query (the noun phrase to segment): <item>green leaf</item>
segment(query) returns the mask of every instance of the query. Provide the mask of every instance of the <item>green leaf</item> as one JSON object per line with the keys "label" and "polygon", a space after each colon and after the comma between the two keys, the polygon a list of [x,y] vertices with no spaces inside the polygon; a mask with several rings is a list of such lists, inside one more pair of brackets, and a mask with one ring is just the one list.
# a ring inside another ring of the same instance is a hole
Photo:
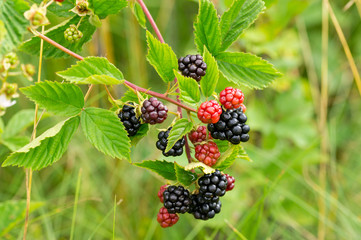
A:
{"label": "green leaf", "polygon": [[127,135],[128,135],[123,125],[115,113],[104,109],[96,108],[86,108],[81,115],[81,123],[82,129],[85,135],[90,142],[100,151],[107,155],[121,159],[126,159],[130,162],[130,140]]}
{"label": "green leaf", "polygon": [[179,84],[180,94],[181,99],[186,102],[192,104],[197,104],[200,100],[200,93],[198,84],[193,78],[185,77],[179,73],[175,70],[174,71],[174,72]]}
{"label": "green leaf", "polygon": [[7,138],[6,138],[2,140],[2,143],[13,152],[18,150],[29,143],[30,142],[30,138],[26,136],[15,136]]}
{"label": "green leaf", "polygon": [[186,119],[182,118],[182,119],[177,120],[173,126],[170,132],[168,139],[167,148],[166,146],[165,152],[167,152],[173,147],[175,143],[183,137],[192,130],[193,124]]}
{"label": "green leaf", "polygon": [[281,75],[270,63],[256,56],[251,54],[238,52],[238,53],[223,52],[216,56],[219,69],[222,73],[228,80],[233,82],[238,85],[244,85],[250,88],[262,89],[270,84],[273,80]]}
{"label": "green leaf", "polygon": [[[26,210],[26,201],[24,200],[18,201],[10,200],[12,201],[8,201],[0,202],[0,237],[4,236],[6,234],[10,231],[22,221],[23,221],[25,216]],[[33,202],[32,200],[30,208],[30,213],[35,211],[36,210],[40,207],[44,205],[43,203],[39,202]],[[10,236],[7,236],[3,238],[6,239]]]}
{"label": "green leaf", "polygon": [[74,84],[45,81],[46,82],[36,83],[35,85],[23,88],[21,88],[21,92],[25,94],[29,99],[33,101],[41,107],[47,109],[47,110],[56,114],[67,116],[73,116],[79,114],[84,106],[84,97],[82,92],[80,88]]}
{"label": "green leaf", "polygon": [[177,58],[170,46],[165,43],[162,43],[158,40],[148,31],[146,32],[148,47],[148,52],[147,59],[149,62],[155,69],[163,81],[167,83],[172,81],[175,77],[173,69],[177,69]]}
{"label": "green leaf", "polygon": [[13,153],[6,159],[2,165],[3,167],[8,166],[13,166],[15,165],[19,167],[31,168],[34,170],[39,170],[48,166],[60,159],[60,158],[66,150],[69,143],[73,135],[77,129],[79,124],[79,117],[74,117],[59,123],[53,127],[49,129],[41,135],[25,146],[17,151]]}
{"label": "green leaf", "polygon": [[142,28],[146,29],[146,18],[144,13],[139,3],[135,2],[134,5],[131,1],[130,3],[132,3],[131,6],[132,11],[138,22]]}
{"label": "green leaf", "polygon": [[197,174],[194,173],[190,171],[186,171],[183,166],[178,165],[175,161],[174,167],[176,174],[177,181],[182,184],[186,186],[188,186],[190,185],[197,180],[198,177]]}
{"label": "green leaf", "polygon": [[1,135],[4,131],[4,123],[1,117],[0,118],[0,137]]}
{"label": "green leaf", "polygon": [[141,124],[141,125],[137,133],[136,134],[136,135],[130,137],[131,143],[132,146],[136,145],[140,140],[148,134],[149,128],[149,124]]}
{"label": "green leaf", "polygon": [[[34,115],[35,117],[34,109],[23,109],[16,113],[9,121],[4,130],[3,134],[3,138],[9,138],[17,135],[22,131],[31,126],[34,124]],[[48,114],[43,114],[42,119],[49,116]],[[39,118],[41,114],[39,111],[38,116]]]}
{"label": "green leaf", "polygon": [[230,167],[238,158],[243,159],[249,161],[251,161],[249,157],[246,153],[244,149],[241,145],[234,145],[226,151],[217,162],[217,163],[212,167],[219,170],[222,171]]}
{"label": "green leaf", "polygon": [[210,174],[216,171],[213,168],[201,162],[193,162],[191,163],[186,166],[185,165],[185,170],[188,171],[192,170],[196,168],[200,168],[205,174]]}
{"label": "green leaf", "polygon": [[210,52],[215,56],[219,51],[220,46],[221,42],[221,34],[217,12],[213,4],[208,0],[199,0],[199,10],[196,22],[194,24],[195,43],[200,53],[203,53],[204,44]]}
{"label": "green leaf", "polygon": [[102,23],[99,17],[97,16],[99,15],[91,15],[89,18],[89,20],[90,24],[91,24],[96,27],[101,27],[102,25]]}
{"label": "green leaf", "polygon": [[264,2],[261,0],[235,0],[229,10],[222,15],[220,23],[222,36],[222,45],[220,51],[226,50],[232,43],[238,39],[238,38],[243,32],[246,29],[256,20],[258,16],[264,9]]}
{"label": "green leaf", "polygon": [[[131,102],[139,103],[139,100],[137,95],[133,90],[129,90],[125,92],[123,96],[120,100],[122,103]],[[140,92],[137,93],[144,98],[147,98],[148,95],[144,93]]]}
{"label": "green leaf", "polygon": [[11,0],[7,1],[0,1],[0,20],[2,23],[0,29],[0,35],[3,35],[0,38],[0,60],[3,55],[14,50],[22,40],[23,34],[27,31],[26,28],[28,26],[28,22],[23,15],[25,11],[29,9],[29,6],[27,2],[23,0]]}
{"label": "green leaf", "polygon": [[162,161],[157,160],[155,161],[149,160],[147,160],[140,163],[133,164],[139,167],[145,168],[154,172],[158,174],[164,178],[168,180],[174,181],[177,180],[176,176],[176,172],[174,167],[174,163],[165,161],[166,160]]}
{"label": "green leaf", "polygon": [[[52,4],[48,6],[47,11],[48,11],[57,16],[62,17],[72,17],[75,15],[74,13],[70,11],[73,7],[74,9],[75,1],[76,0],[66,0],[59,4]],[[31,0],[29,1],[39,5],[40,4],[44,1],[42,0]]]}
{"label": "green leaf", "polygon": [[214,140],[212,141],[216,143],[218,147],[220,152],[222,153],[229,149],[229,147],[230,143],[228,141],[213,139]]}
{"label": "green leaf", "polygon": [[[88,20],[89,16],[86,16],[82,21],[78,29],[83,33],[83,37],[76,43],[72,43],[66,40],[64,36],[64,31],[72,24],[77,25],[80,19],[79,15],[74,17],[62,23],[51,28],[45,32],[46,36],[58,43],[74,52],[80,53],[84,44],[91,40],[92,36],[96,29],[97,28],[90,24]],[[31,55],[39,55],[40,49],[40,43],[41,39],[35,36],[21,45],[20,50],[24,51]],[[44,47],[43,56],[47,58],[54,58],[69,57],[69,55],[48,43],[44,41]]]}
{"label": "green leaf", "polygon": [[62,77],[68,81],[79,84],[107,84],[105,85],[121,84],[124,78],[122,73],[112,64],[105,58],[99,57],[88,57],[81,61],[78,61],[76,65],[71,66],[71,67],[64,71],[59,72],[56,74]]}
{"label": "green leaf", "polygon": [[104,18],[109,15],[118,13],[121,9],[127,6],[127,0],[90,0],[91,8],[94,9],[94,13],[100,17],[100,18]]}
{"label": "green leaf", "polygon": [[202,79],[200,82],[202,91],[205,97],[211,97],[217,85],[219,77],[219,72],[216,60],[214,58],[210,52],[205,47],[204,52],[204,62],[206,62],[207,66],[206,74]]}

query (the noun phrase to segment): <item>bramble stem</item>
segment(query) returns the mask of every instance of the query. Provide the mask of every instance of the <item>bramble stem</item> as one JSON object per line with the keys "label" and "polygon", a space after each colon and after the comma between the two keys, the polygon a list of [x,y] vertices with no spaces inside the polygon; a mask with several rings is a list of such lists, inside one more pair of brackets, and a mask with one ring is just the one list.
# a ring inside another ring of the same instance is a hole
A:
{"label": "bramble stem", "polygon": [[[148,9],[144,3],[143,0],[137,0],[150,23],[158,38],[161,43],[165,43],[163,38],[153,18]],[[188,161],[190,164],[192,160],[191,158],[189,145],[186,137],[184,137],[185,139],[185,147],[187,155]],[[182,117],[182,111],[181,106],[177,104],[178,105],[178,109],[177,110],[180,116],[181,119]],[[179,98],[179,95],[177,95],[176,98],[178,103],[181,104],[181,102]],[[177,82],[177,78],[174,79],[174,83],[176,86]],[[176,93],[179,93],[179,87],[176,88]],[[167,91],[166,94],[168,93]]]}

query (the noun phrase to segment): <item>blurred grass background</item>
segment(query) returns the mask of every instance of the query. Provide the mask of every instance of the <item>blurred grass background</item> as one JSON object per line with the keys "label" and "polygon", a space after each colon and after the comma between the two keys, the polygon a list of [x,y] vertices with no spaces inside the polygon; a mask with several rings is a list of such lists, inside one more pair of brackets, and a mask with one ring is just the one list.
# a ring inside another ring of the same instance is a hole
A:
{"label": "blurred grass background", "polygon": [[[265,90],[259,91],[242,88],[246,95],[245,102],[251,128],[251,141],[243,145],[254,162],[237,161],[227,172],[236,178],[236,187],[222,199],[222,212],[213,219],[205,222],[196,220],[190,215],[182,215],[176,225],[168,229],[160,228],[155,217],[161,205],[157,197],[158,188],[165,183],[162,179],[148,171],[132,166],[127,162],[105,157],[90,145],[80,131],[76,134],[63,158],[52,166],[33,175],[32,203],[43,203],[31,215],[28,239],[69,239],[73,220],[75,221],[74,239],[111,239],[114,232],[117,239],[331,239],[360,239],[361,233],[361,174],[361,136],[361,102],[350,66],[331,19],[327,33],[328,53],[322,60],[322,0],[267,0],[267,9],[230,49],[236,51],[252,52],[270,61],[285,75]],[[82,55],[105,56],[124,72],[126,79],[146,88],[150,87],[156,91],[166,91],[161,80],[145,59],[146,52],[145,31],[138,24],[129,8],[119,14],[110,16],[96,33]],[[176,0],[146,0],[146,4],[157,22],[166,42],[170,44],[178,57],[195,52],[192,23],[198,11],[198,1]],[[361,1],[330,1],[357,65],[360,70],[361,54]],[[21,168],[0,168],[0,202],[26,199],[25,174]],[[152,128],[149,135],[131,150],[134,162],[151,159],[163,159],[155,147],[156,128]],[[68,67],[74,63],[74,59],[45,60],[42,79],[60,80],[54,73]],[[110,107],[104,88],[95,88],[87,104],[106,108]],[[3,119],[5,123],[18,111],[35,107],[22,95],[16,106],[9,108]],[[22,239],[22,219],[5,235],[3,239]],[[60,120],[55,117],[50,117],[40,122],[39,134]],[[233,0],[213,0],[220,14],[228,8]],[[77,215],[73,217],[74,200],[80,171],[79,200],[77,204]],[[38,57],[19,54],[22,60],[37,65]],[[323,85],[328,91],[321,98],[321,79],[326,76],[327,80]],[[119,98],[126,89],[116,86],[113,94]],[[31,84],[24,79],[13,78],[9,81],[17,82],[22,86]],[[183,165],[187,162],[183,155],[179,160]],[[2,148],[2,160],[7,153]],[[22,134],[30,136],[30,129]],[[226,87],[220,85],[218,91]],[[326,118],[323,125],[322,116]]]}

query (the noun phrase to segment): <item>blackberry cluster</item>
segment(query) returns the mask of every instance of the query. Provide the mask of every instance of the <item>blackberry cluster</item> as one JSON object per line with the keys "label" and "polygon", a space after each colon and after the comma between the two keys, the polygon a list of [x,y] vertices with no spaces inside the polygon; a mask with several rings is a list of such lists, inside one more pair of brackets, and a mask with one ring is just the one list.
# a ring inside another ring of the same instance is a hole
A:
{"label": "blackberry cluster", "polygon": [[144,101],[141,109],[142,115],[141,115],[144,122],[153,125],[158,123],[162,123],[167,117],[168,108],[161,102],[156,98],[152,97]]}
{"label": "blackberry cluster", "polygon": [[[134,136],[138,131],[141,125],[141,124],[139,116],[137,119],[134,107],[128,105],[124,105],[122,109],[119,113],[118,116],[123,124],[125,128],[128,133],[128,136]],[[128,103],[131,105],[133,105],[133,103]]]}
{"label": "blackberry cluster", "polygon": [[200,188],[198,194],[192,195],[192,203],[188,213],[193,213],[193,216],[197,219],[207,220],[214,217],[221,210],[221,206],[220,197],[225,195],[227,186],[227,177],[217,170],[211,174],[207,174],[203,176],[198,180],[198,184]]}
{"label": "blackberry cluster", "polygon": [[79,41],[83,36],[82,32],[78,30],[76,26],[74,25],[70,25],[69,28],[66,29],[64,33],[64,36],[66,40],[72,43]]}
{"label": "blackberry cluster", "polygon": [[173,147],[167,152],[165,152],[166,146],[167,148],[169,134],[172,127],[171,127],[166,131],[161,131],[158,135],[158,140],[156,143],[156,147],[160,150],[162,151],[163,155],[167,157],[170,156],[179,156],[183,154],[183,148],[185,144],[185,140],[184,137],[183,137],[175,143]]}
{"label": "blackberry cluster", "polygon": [[163,194],[164,206],[168,211],[170,213],[185,213],[189,211],[191,203],[191,198],[189,191],[182,186],[169,186],[168,188],[164,190]]}
{"label": "blackberry cluster", "polygon": [[247,118],[245,114],[243,113],[242,108],[237,108],[239,109],[223,111],[218,122],[214,123],[208,124],[208,130],[210,131],[211,135],[214,139],[227,140],[233,144],[238,144],[241,142],[246,142],[250,139],[248,133],[250,129],[249,125],[246,125]]}
{"label": "blackberry cluster", "polygon": [[178,68],[182,73],[183,76],[191,77],[192,78],[199,82],[201,80],[202,76],[205,76],[207,67],[207,64],[203,61],[203,57],[200,55],[187,55],[186,57],[182,57],[178,59]]}
{"label": "blackberry cluster", "polygon": [[213,199],[210,201],[206,200],[201,194],[196,194],[192,195],[192,207],[191,207],[189,212],[193,214],[193,216],[197,219],[207,220],[212,218],[218,213],[221,211],[221,202],[218,197]]}

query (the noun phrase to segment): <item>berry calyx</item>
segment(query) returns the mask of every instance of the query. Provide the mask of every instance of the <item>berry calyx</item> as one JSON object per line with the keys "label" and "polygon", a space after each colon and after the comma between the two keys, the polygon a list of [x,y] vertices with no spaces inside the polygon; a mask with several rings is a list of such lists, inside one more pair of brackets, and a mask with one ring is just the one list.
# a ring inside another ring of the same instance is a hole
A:
{"label": "berry calyx", "polygon": [[125,128],[128,133],[128,136],[134,136],[138,131],[141,125],[140,118],[141,117],[136,117],[136,115],[134,107],[130,106],[129,105],[135,105],[132,103],[128,103],[128,105],[127,104],[123,106],[122,110],[119,112],[118,116],[123,124]]}
{"label": "berry calyx", "polygon": [[168,186],[169,185],[163,185],[159,188],[161,189],[158,191],[158,196],[161,202],[164,203],[164,201],[163,194],[166,189]]}
{"label": "berry calyx", "polygon": [[217,145],[213,142],[209,142],[204,144],[198,145],[195,148],[195,158],[199,161],[209,166],[213,166],[217,161],[220,156],[220,153]]}
{"label": "berry calyx", "polygon": [[[189,140],[194,144],[206,141],[207,139],[207,130],[206,126],[199,126],[196,130],[192,130],[188,135]],[[209,137],[210,138],[211,138],[210,134]]]}
{"label": "berry calyx", "polygon": [[183,154],[183,148],[185,144],[185,138],[183,137],[177,141],[171,149],[167,152],[165,152],[168,142],[168,138],[172,127],[170,127],[167,131],[163,131],[159,132],[158,136],[158,140],[156,143],[156,147],[160,150],[162,151],[163,155],[167,157],[170,156],[179,156]]}
{"label": "berry calyx", "polygon": [[243,113],[242,108],[237,108],[239,109],[223,111],[218,122],[214,124],[208,124],[208,130],[210,131],[211,135],[214,139],[227,140],[233,144],[238,144],[241,142],[246,142],[249,140],[249,136],[248,132],[250,131],[250,127],[246,124],[247,118],[245,114]]}
{"label": "berry calyx", "polygon": [[235,179],[234,177],[227,174],[225,174],[225,175],[227,179],[227,186],[226,191],[230,191],[234,188],[235,184],[233,183],[235,183]]}
{"label": "berry calyx", "polygon": [[240,107],[243,102],[244,98],[244,95],[240,89],[238,89],[231,87],[226,87],[220,94],[220,98],[219,100],[222,105],[227,109],[236,109]]}
{"label": "berry calyx", "polygon": [[200,121],[201,121],[204,123],[217,123],[219,120],[222,113],[222,109],[220,105],[214,100],[209,100],[211,101],[203,102],[198,109],[198,113],[197,115]]}
{"label": "berry calyx", "polygon": [[184,213],[188,212],[191,204],[190,194],[189,191],[182,186],[172,186],[174,185],[170,186],[163,192],[164,206],[168,211],[170,213]]}
{"label": "berry calyx", "polygon": [[78,30],[76,26],[72,24],[72,25],[68,26],[70,27],[66,29],[64,33],[64,36],[66,40],[72,43],[77,42],[83,37],[83,36],[82,32]]}
{"label": "berry calyx", "polygon": [[222,174],[219,170],[216,170],[215,172],[211,174],[207,174],[203,176],[198,180],[198,184],[200,188],[199,190],[199,194],[200,194],[207,200],[211,200],[215,197],[219,197],[224,195],[226,191],[227,184],[227,180],[226,176]]}
{"label": "berry calyx", "polygon": [[173,214],[169,213],[167,209],[164,207],[162,207],[157,215],[157,220],[160,224],[162,228],[165,228],[170,227],[177,223],[179,219],[179,217],[177,214]]}
{"label": "berry calyx", "polygon": [[168,108],[161,102],[156,98],[152,97],[144,101],[141,109],[142,115],[141,115],[144,122],[153,125],[158,123],[162,123],[167,117]]}
{"label": "berry calyx", "polygon": [[192,78],[199,82],[201,80],[202,76],[205,76],[207,67],[207,64],[203,61],[203,57],[200,55],[187,55],[186,57],[182,57],[178,59],[178,68],[182,73],[183,76],[191,77]]}

